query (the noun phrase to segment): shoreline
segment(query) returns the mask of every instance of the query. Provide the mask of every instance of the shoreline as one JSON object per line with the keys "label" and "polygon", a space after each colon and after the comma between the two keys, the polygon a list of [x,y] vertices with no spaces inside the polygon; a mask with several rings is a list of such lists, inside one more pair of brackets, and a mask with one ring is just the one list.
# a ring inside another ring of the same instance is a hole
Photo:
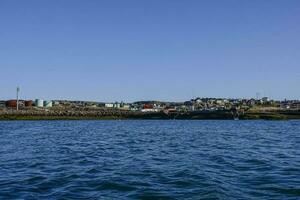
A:
{"label": "shoreline", "polygon": [[[84,111],[86,112],[78,111],[71,111],[57,112],[46,110],[23,110],[19,111],[13,110],[6,111],[0,111],[0,121],[29,120],[234,120],[233,112],[227,111],[208,111],[176,113],[167,114],[163,112],[149,113],[135,112],[115,110],[105,111]],[[238,120],[287,120],[300,119],[300,111],[283,111],[261,112],[246,112],[239,115]]]}

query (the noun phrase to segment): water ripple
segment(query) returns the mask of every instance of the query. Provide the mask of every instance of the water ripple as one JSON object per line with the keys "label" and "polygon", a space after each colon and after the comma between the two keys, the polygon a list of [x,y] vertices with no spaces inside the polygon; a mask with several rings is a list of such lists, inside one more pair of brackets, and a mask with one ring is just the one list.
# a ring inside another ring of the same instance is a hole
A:
{"label": "water ripple", "polygon": [[300,199],[300,121],[126,121],[16,121],[12,122],[0,122],[0,199]]}

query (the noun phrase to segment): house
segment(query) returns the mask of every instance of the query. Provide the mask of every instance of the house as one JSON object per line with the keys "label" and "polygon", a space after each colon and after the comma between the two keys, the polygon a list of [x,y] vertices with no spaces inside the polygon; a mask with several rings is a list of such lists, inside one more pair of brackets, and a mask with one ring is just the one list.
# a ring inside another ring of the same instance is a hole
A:
{"label": "house", "polygon": [[112,103],[105,103],[105,108],[113,108],[114,106],[114,104]]}
{"label": "house", "polygon": [[141,110],[143,112],[157,112],[157,109],[155,109],[153,104],[144,104]]}

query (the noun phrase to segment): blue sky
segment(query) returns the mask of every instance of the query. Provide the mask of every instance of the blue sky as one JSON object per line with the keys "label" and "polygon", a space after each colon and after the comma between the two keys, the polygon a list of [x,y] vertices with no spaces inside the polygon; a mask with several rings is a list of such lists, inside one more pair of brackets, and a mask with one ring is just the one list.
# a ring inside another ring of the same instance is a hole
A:
{"label": "blue sky", "polygon": [[300,1],[296,0],[186,0],[79,0],[18,0],[0,0],[0,99],[14,99],[16,85],[20,85],[22,98],[64,99],[106,101],[162,100],[177,101],[187,100],[194,97],[255,97],[257,92],[275,99],[300,99]]}

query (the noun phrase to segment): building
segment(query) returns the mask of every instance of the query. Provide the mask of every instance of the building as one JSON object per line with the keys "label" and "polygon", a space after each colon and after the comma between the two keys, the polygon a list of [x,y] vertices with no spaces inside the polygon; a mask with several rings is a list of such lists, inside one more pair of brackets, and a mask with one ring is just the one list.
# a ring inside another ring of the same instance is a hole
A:
{"label": "building", "polygon": [[105,103],[104,106],[106,108],[115,108],[119,109],[121,106],[121,104],[117,102],[113,103]]}
{"label": "building", "polygon": [[155,109],[153,104],[144,104],[141,110],[143,112],[157,112],[157,109]]}
{"label": "building", "polygon": [[269,98],[268,97],[264,97],[261,99],[263,103],[268,102],[269,102]]}
{"label": "building", "polygon": [[300,102],[295,102],[291,104],[290,107],[291,109],[300,110]]}
{"label": "building", "polygon": [[51,108],[53,106],[53,102],[51,101],[45,101],[43,102],[44,106],[44,107],[49,108]]}
{"label": "building", "polygon": [[113,108],[114,106],[114,104],[112,103],[105,103],[105,108]]}
{"label": "building", "polygon": [[130,105],[126,104],[123,104],[120,109],[126,110],[130,110]]}
{"label": "building", "polygon": [[45,100],[37,99],[35,101],[35,106],[38,107],[44,107],[44,101]]}
{"label": "building", "polygon": [[17,106],[17,100],[9,100],[5,102],[5,106],[11,108],[16,108]]}
{"label": "building", "polygon": [[0,101],[0,108],[1,108],[5,107],[5,101]]}

